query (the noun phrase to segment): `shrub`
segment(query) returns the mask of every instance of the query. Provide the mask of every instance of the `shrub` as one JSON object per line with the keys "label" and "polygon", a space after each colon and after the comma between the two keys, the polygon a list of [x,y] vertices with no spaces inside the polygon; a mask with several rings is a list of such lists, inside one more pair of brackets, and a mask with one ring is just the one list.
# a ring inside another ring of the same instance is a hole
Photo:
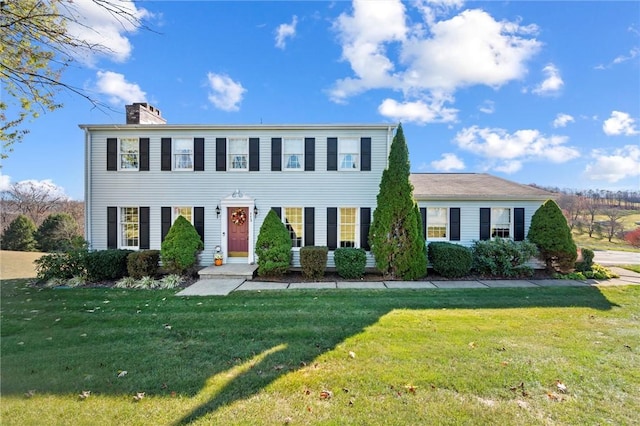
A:
{"label": "shrub", "polygon": [[129,254],[127,258],[127,269],[128,275],[136,279],[139,279],[145,276],[149,276],[153,277],[157,275],[160,257],[160,251],[156,250],[142,250],[140,251],[135,251]]}
{"label": "shrub", "polygon": [[452,243],[446,242],[432,242],[429,244],[428,255],[434,271],[447,278],[461,277],[466,275],[470,272],[472,265],[472,257],[471,250],[466,247]]}
{"label": "shrub", "polygon": [[127,275],[127,258],[132,252],[131,250],[112,249],[89,252],[86,256],[86,266],[87,278],[89,282],[96,282],[119,279]]}
{"label": "shrub", "polygon": [[495,238],[497,239],[482,241],[476,241],[472,247],[473,259],[473,265],[472,269],[478,274],[488,276],[507,277],[530,276],[533,274],[533,269],[525,265],[530,258],[537,255],[537,248],[533,243],[526,241],[522,241],[516,242],[509,239]]}
{"label": "shrub", "polygon": [[170,274],[165,276],[159,281],[158,288],[163,289],[174,289],[179,287],[184,281],[182,276],[174,274]]}
{"label": "shrub", "polygon": [[364,276],[366,264],[366,253],[364,249],[358,248],[337,248],[334,252],[334,259],[337,272],[340,277],[348,279],[360,278]]}
{"label": "shrub", "polygon": [[182,216],[178,216],[169,230],[164,240],[161,245],[161,256],[164,267],[171,272],[181,274],[187,273],[191,269],[197,264],[197,253],[203,249],[204,245],[198,233],[195,228],[187,219]]}
{"label": "shrub", "polygon": [[577,248],[573,240],[570,229],[565,218],[557,204],[552,200],[547,200],[533,215],[528,235],[528,239],[538,247],[540,257],[545,263],[548,270],[569,270],[574,267],[577,256]]}
{"label": "shrub", "polygon": [[625,241],[634,247],[639,248],[640,248],[640,227],[632,231],[625,233],[624,238]]}
{"label": "shrub", "polygon": [[260,229],[255,251],[258,257],[258,275],[263,276],[280,276],[288,271],[291,259],[291,241],[289,233],[274,210],[270,210],[267,215]]}
{"label": "shrub", "polygon": [[62,280],[68,280],[74,277],[87,277],[87,273],[86,269],[88,252],[86,249],[77,249],[66,252],[47,254],[34,261],[36,266],[37,278],[39,281]]}
{"label": "shrub", "polygon": [[35,234],[35,238],[39,249],[44,252],[62,252],[71,250],[80,247],[84,242],[80,236],[77,223],[73,217],[66,213],[56,213],[48,216],[38,228]]}
{"label": "shrub", "polygon": [[34,235],[36,231],[36,227],[33,221],[28,217],[24,215],[19,215],[13,220],[5,230],[2,235],[0,243],[0,247],[4,250],[25,251],[36,251],[36,241]]}
{"label": "shrub", "polygon": [[302,274],[307,278],[312,279],[316,279],[320,278],[324,275],[327,262],[328,248],[326,247],[307,246],[300,249],[300,262],[302,270]]}
{"label": "shrub", "polygon": [[575,269],[580,272],[591,271],[593,265],[594,251],[590,249],[586,248],[581,248],[582,256],[582,261],[577,263]]}

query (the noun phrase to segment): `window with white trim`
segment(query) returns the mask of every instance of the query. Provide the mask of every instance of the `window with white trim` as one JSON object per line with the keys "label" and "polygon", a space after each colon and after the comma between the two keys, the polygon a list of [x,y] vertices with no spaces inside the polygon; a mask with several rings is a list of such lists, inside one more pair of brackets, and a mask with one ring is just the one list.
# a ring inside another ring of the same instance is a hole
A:
{"label": "window with white trim", "polygon": [[358,247],[358,222],[357,224],[358,216],[358,209],[351,207],[339,207],[338,224],[338,247]]}
{"label": "window with white trim", "polygon": [[135,249],[139,247],[139,207],[121,207],[120,212],[120,247],[124,248]]}
{"label": "window with white trim", "polygon": [[443,239],[447,239],[447,208],[437,207],[439,208],[427,208],[427,218],[426,223],[427,235],[427,239],[432,240]]}
{"label": "window with white trim", "polygon": [[303,208],[299,207],[284,207],[283,218],[284,224],[288,231],[292,242],[292,247],[302,247],[303,243],[304,222],[303,217]]}
{"label": "window with white trim", "polygon": [[194,148],[193,139],[181,139],[177,138],[173,140],[173,170],[193,170],[194,154]]}
{"label": "window with white trim", "polygon": [[511,208],[492,208],[491,213],[491,237],[493,238],[497,237],[502,238],[510,238],[511,222]]}
{"label": "window with white trim", "polygon": [[137,171],[139,168],[139,142],[138,138],[120,138],[119,142],[119,166],[120,170],[128,170]]}
{"label": "window with white trim", "polygon": [[229,170],[248,170],[248,138],[230,138],[228,144],[228,154]]}
{"label": "window with white trim", "polygon": [[304,162],[304,145],[302,139],[283,139],[283,161],[285,170],[302,170]]}
{"label": "window with white trim", "polygon": [[357,139],[346,138],[342,138],[338,140],[338,162],[339,170],[359,170],[360,141]]}
{"label": "window with white trim", "polygon": [[182,216],[186,218],[189,222],[193,224],[193,209],[194,208],[190,207],[177,206],[172,208],[172,223],[180,216]]}

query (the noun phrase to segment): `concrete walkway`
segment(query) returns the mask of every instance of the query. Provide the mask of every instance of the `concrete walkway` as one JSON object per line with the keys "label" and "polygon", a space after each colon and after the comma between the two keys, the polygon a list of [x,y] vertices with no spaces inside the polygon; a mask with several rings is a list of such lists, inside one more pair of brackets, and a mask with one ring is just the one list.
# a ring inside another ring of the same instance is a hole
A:
{"label": "concrete walkway", "polygon": [[375,289],[379,290],[392,289],[444,289],[499,288],[550,287],[576,287],[601,286],[640,285],[640,274],[617,267],[608,268],[621,277],[609,280],[588,280],[584,281],[551,279],[539,280],[455,280],[413,281],[345,281],[313,282],[296,282],[292,283],[282,282],[245,280],[241,278],[231,279],[222,278],[201,280],[176,294],[178,296],[224,296],[236,291],[262,291],[275,290],[318,289]]}

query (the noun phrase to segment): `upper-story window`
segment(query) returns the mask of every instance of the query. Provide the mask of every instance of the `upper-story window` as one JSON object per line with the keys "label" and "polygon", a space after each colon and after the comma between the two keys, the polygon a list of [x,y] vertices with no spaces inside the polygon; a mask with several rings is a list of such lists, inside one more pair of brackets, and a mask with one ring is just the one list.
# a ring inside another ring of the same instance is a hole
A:
{"label": "upper-story window", "polygon": [[228,146],[228,161],[230,170],[248,170],[248,156],[249,152],[248,139],[246,138],[230,138]]}
{"label": "upper-story window", "polygon": [[491,208],[491,237],[510,238],[511,220],[511,208]]}
{"label": "upper-story window", "polygon": [[303,139],[284,139],[283,144],[283,148],[284,170],[302,170],[304,162],[304,148]]}
{"label": "upper-story window", "polygon": [[121,138],[119,146],[119,156],[120,160],[119,162],[120,170],[139,170],[139,142],[138,138]]}
{"label": "upper-story window", "polygon": [[135,249],[139,247],[139,207],[122,207],[120,210],[120,228],[121,232],[120,237],[120,247],[124,248]]}
{"label": "upper-story window", "polygon": [[440,239],[447,239],[447,208],[427,208],[427,224],[426,228],[427,232],[427,239],[431,240]]}
{"label": "upper-story window", "polygon": [[193,170],[194,148],[192,139],[179,139],[177,138],[173,140],[173,170]]}
{"label": "upper-story window", "polygon": [[360,141],[357,139],[346,138],[341,138],[338,142],[338,162],[340,170],[359,170],[359,165]]}

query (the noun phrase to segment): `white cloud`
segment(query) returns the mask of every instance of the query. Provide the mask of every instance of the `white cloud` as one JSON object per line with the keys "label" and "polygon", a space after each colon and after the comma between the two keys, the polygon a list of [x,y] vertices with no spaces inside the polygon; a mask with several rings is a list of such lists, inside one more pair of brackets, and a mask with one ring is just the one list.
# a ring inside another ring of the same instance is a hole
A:
{"label": "white cloud", "polygon": [[65,2],[62,12],[72,17],[67,28],[70,34],[75,38],[82,41],[85,46],[102,46],[102,48],[86,49],[80,49],[71,53],[86,64],[92,65],[96,62],[98,56],[103,56],[113,61],[120,62],[126,61],[130,56],[133,48],[127,36],[136,32],[138,28],[135,23],[119,16],[117,10],[123,11],[140,20],[152,16],[146,9],[138,8],[134,2],[129,0],[120,0],[110,5],[101,6],[102,2],[98,2],[91,0],[75,0],[71,2]]}
{"label": "white cloud", "polygon": [[640,176],[640,148],[636,145],[627,145],[622,148],[616,149],[610,155],[604,150],[593,150],[591,155],[595,162],[587,165],[584,172],[587,177],[592,180],[605,180],[611,183],[614,183],[620,180],[631,177]]}
{"label": "white cloud", "polygon": [[97,79],[96,86],[96,90],[100,93],[108,96],[111,104],[115,105],[130,104],[136,102],[142,102],[146,101],[146,94],[137,84],[126,81],[125,75],[109,71],[98,71],[96,74]]}
{"label": "white cloud", "polygon": [[575,121],[574,117],[568,114],[562,113],[558,113],[552,124],[554,128],[565,127],[566,127],[568,123],[575,122]]}
{"label": "white cloud", "polygon": [[456,120],[458,110],[446,107],[445,103],[453,102],[453,98],[447,97],[438,97],[436,98],[428,99],[428,103],[423,100],[399,102],[393,99],[387,98],[378,106],[378,112],[382,115],[395,121],[406,122],[412,122],[422,124],[436,122],[451,122]]}
{"label": "white cloud", "polygon": [[296,28],[298,20],[296,15],[294,15],[291,24],[280,24],[276,30],[276,47],[283,49],[286,47],[286,42],[287,38],[293,38],[296,33]]}
{"label": "white cloud", "polygon": [[548,64],[543,68],[543,72],[546,76],[545,80],[533,89],[533,93],[540,95],[551,95],[555,94],[561,90],[564,85],[564,83],[560,75],[558,68],[552,64]]}
{"label": "white cloud", "polygon": [[208,97],[209,101],[216,107],[225,111],[238,111],[246,89],[238,82],[233,81],[229,76],[222,74],[217,74],[210,72],[207,75],[208,80],[211,91]]}
{"label": "white cloud", "polygon": [[0,191],[4,191],[8,190],[11,184],[11,177],[0,173]]}
{"label": "white cloud", "polygon": [[464,129],[457,133],[453,142],[462,149],[473,153],[489,160],[495,170],[509,172],[519,170],[522,162],[536,160],[543,160],[555,163],[563,163],[581,156],[577,149],[565,145],[568,137],[552,135],[547,137],[536,130],[518,130],[510,135],[505,129],[493,128],[481,128],[477,126],[473,126]]}
{"label": "white cloud", "polygon": [[612,111],[610,118],[604,121],[603,126],[603,131],[608,135],[620,135],[631,136],[639,134],[640,132],[636,127],[635,121],[628,113],[617,111]]}
{"label": "white cloud", "polygon": [[442,159],[433,161],[429,164],[432,168],[438,171],[444,171],[446,172],[454,170],[464,170],[465,166],[464,162],[454,154],[450,153],[445,153],[442,155]]}
{"label": "white cloud", "polygon": [[493,101],[489,100],[485,100],[478,108],[480,112],[482,112],[486,114],[493,114],[495,111],[495,104]]}

